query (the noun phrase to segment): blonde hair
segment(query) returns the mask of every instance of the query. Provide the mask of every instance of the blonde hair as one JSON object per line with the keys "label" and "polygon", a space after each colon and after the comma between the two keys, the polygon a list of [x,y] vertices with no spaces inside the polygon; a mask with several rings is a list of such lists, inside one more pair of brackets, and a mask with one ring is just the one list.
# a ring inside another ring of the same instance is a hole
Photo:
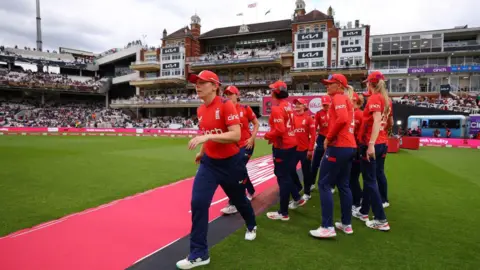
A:
{"label": "blonde hair", "polygon": [[373,91],[376,93],[380,93],[383,97],[385,102],[384,109],[384,113],[387,117],[388,116],[390,109],[390,101],[386,87],[386,84],[384,80],[379,80],[379,82],[375,84],[372,84]]}
{"label": "blonde hair", "polygon": [[353,97],[354,89],[351,85],[347,85],[346,90],[345,88],[346,94],[352,103],[353,103]]}

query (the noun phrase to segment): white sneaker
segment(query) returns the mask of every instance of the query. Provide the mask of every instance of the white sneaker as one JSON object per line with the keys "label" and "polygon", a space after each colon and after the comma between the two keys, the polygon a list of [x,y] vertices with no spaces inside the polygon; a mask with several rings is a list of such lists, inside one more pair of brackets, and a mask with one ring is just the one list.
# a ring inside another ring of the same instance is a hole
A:
{"label": "white sneaker", "polygon": [[289,220],[289,216],[288,215],[286,216],[279,214],[281,213],[275,212],[269,212],[266,214],[269,219],[276,220],[288,221]]}
{"label": "white sneaker", "polygon": [[362,208],[360,207],[362,206],[358,207],[354,205],[352,205],[352,212],[357,211],[358,211]]}
{"label": "white sneaker", "polygon": [[311,185],[310,190],[311,191],[312,191],[317,187],[315,185]]}
{"label": "white sneaker", "polygon": [[354,211],[352,211],[352,216],[361,220],[362,221],[367,222],[369,219],[368,215],[361,214],[360,211],[361,208],[358,208]]}
{"label": "white sneaker", "polygon": [[366,226],[373,229],[383,231],[389,231],[390,229],[389,223],[386,221],[382,222],[374,219],[370,221],[370,220],[366,222]]}
{"label": "white sneaker", "polygon": [[306,200],[305,200],[302,198],[297,201],[291,201],[289,205],[289,209],[297,209],[297,208],[306,204]]}
{"label": "white sneaker", "polygon": [[383,208],[388,208],[390,206],[389,202],[386,202],[382,204],[383,206]]}
{"label": "white sneaker", "polygon": [[317,238],[332,238],[336,236],[336,233],[334,227],[325,228],[321,227],[317,228],[319,229],[314,230],[310,230],[310,235]]}
{"label": "white sneaker", "polygon": [[311,195],[304,194],[302,197],[303,200],[307,201],[311,199]]}
{"label": "white sneaker", "polygon": [[237,213],[238,211],[234,205],[229,205],[227,206],[222,209],[221,208],[221,212],[227,215],[229,215]]}
{"label": "white sneaker", "polygon": [[245,240],[252,241],[256,238],[256,236],[257,226],[256,226],[250,231],[247,229],[245,236]]}
{"label": "white sneaker", "polygon": [[210,263],[210,258],[206,259],[207,260],[202,260],[202,258],[198,258],[195,260],[188,260],[188,257],[184,259],[177,262],[176,265],[178,269],[191,269],[200,266],[206,265]]}
{"label": "white sneaker", "polygon": [[345,225],[340,222],[336,222],[335,225],[336,228],[342,231],[346,234],[353,234],[353,229],[351,225]]}

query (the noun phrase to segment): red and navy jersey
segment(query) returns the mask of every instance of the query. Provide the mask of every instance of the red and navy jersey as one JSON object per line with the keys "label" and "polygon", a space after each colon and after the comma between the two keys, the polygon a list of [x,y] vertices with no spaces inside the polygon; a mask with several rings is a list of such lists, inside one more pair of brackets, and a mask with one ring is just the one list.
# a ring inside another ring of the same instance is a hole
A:
{"label": "red and navy jersey", "polygon": [[241,138],[238,144],[239,144],[240,147],[244,147],[247,143],[247,140],[252,136],[249,125],[256,117],[255,113],[253,111],[250,106],[236,103],[236,109],[239,115],[241,126]]}
{"label": "red and navy jersey", "polygon": [[271,110],[271,114],[269,118],[270,131],[265,134],[265,138],[273,143],[273,147],[281,149],[287,149],[295,147],[297,143],[294,130],[294,116],[291,104],[288,102],[283,100],[277,105],[272,106]]}
{"label": "red and navy jersey", "polygon": [[369,98],[363,112],[363,116],[362,129],[359,136],[360,142],[366,145],[370,142],[371,137],[373,129],[373,125],[374,121],[373,114],[375,112],[381,112],[381,125],[378,137],[377,138],[375,144],[382,144],[388,142],[388,135],[385,129],[388,120],[392,115],[392,104],[390,100],[389,112],[385,113],[385,100],[383,96],[379,93],[373,93]]}
{"label": "red and navy jersey", "polygon": [[358,136],[362,123],[363,115],[363,111],[361,109],[357,108],[354,111],[354,124],[355,122],[354,135],[357,136]]}
{"label": "red and navy jersey", "polygon": [[[229,100],[223,99],[218,96],[208,105],[203,104],[197,108],[197,114],[199,122],[199,128],[203,134],[219,134],[228,132],[228,127],[235,125],[240,125],[240,120],[234,104]],[[238,143],[233,143],[225,144],[212,141],[207,141],[204,145],[205,154],[209,157],[215,159],[224,159],[232,156],[238,153],[240,149]]]}
{"label": "red and navy jersey", "polygon": [[315,125],[314,121],[311,116],[308,115],[308,113],[304,113],[301,115],[296,114],[294,117],[294,125],[297,142],[297,151],[303,151],[307,150],[309,151],[313,151],[314,146],[316,138]]}
{"label": "red and navy jersey", "polygon": [[357,146],[354,135],[355,124],[354,119],[354,112],[353,105],[348,96],[339,93],[334,95],[332,99],[332,103],[329,110],[329,131],[326,137],[329,142],[329,146],[339,147],[343,147],[356,148]]}
{"label": "red and navy jersey", "polygon": [[322,109],[315,114],[315,127],[317,131],[318,129],[318,134],[323,136],[327,136],[328,133],[329,121],[328,111]]}

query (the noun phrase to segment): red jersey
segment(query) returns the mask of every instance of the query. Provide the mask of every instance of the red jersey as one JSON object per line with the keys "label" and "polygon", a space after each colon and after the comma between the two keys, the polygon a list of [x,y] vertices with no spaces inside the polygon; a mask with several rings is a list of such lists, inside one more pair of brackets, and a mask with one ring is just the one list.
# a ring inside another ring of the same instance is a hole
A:
{"label": "red jersey", "polygon": [[265,134],[266,139],[273,142],[273,147],[283,149],[288,149],[296,146],[297,144],[294,129],[294,120],[293,111],[290,103],[286,101],[281,101],[279,105],[272,106],[271,110],[271,114],[269,118],[270,131]]}
{"label": "red jersey", "polygon": [[354,119],[354,113],[353,104],[346,95],[342,94],[335,94],[332,98],[332,103],[328,112],[329,116],[329,131],[326,137],[329,142],[328,146],[343,147],[356,148],[357,146],[354,135],[355,124]]}
{"label": "red jersey", "polygon": [[307,150],[312,152],[314,147],[316,137],[315,126],[314,120],[307,114],[309,113],[305,113],[301,115],[296,114],[294,117],[294,129],[297,141],[297,151],[303,151]]}
{"label": "red jersey", "polygon": [[380,131],[375,144],[380,144],[387,143],[388,139],[388,135],[385,129],[388,119],[392,114],[392,105],[390,100],[389,102],[390,104],[389,111],[386,115],[384,112],[385,108],[385,101],[382,95],[378,93],[374,93],[369,98],[363,112],[363,116],[362,129],[360,135],[360,142],[366,145],[370,142],[371,135],[372,135],[374,119],[373,118],[373,112],[379,112],[382,114]]}
{"label": "red jersey", "polygon": [[[208,105],[203,104],[197,108],[197,114],[199,122],[199,128],[203,134],[219,134],[228,132],[228,126],[240,125],[240,120],[234,104],[229,100],[222,99],[222,98],[218,96]],[[212,141],[207,141],[204,145],[205,154],[209,157],[215,159],[224,159],[232,156],[238,153],[240,149],[237,143],[233,143],[225,144]]]}
{"label": "red jersey", "polygon": [[355,126],[354,131],[354,135],[357,137],[360,132],[361,125],[362,123],[363,115],[363,111],[361,109],[357,108],[354,111],[354,120]]}
{"label": "red jersey", "polygon": [[236,111],[238,112],[240,120],[241,128],[241,138],[239,142],[239,147],[243,147],[247,145],[247,140],[252,136],[249,125],[256,117],[255,113],[253,111],[250,106],[246,105],[238,104],[237,102],[236,107]]}
{"label": "red jersey", "polygon": [[328,111],[322,109],[315,114],[315,129],[318,130],[318,134],[326,137],[328,133],[328,129],[329,119]]}

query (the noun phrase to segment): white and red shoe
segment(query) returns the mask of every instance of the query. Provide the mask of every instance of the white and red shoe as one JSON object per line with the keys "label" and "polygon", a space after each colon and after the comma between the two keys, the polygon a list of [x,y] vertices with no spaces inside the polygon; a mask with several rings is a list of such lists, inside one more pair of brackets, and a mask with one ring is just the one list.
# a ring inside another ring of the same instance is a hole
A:
{"label": "white and red shoe", "polygon": [[287,215],[283,215],[277,212],[269,212],[266,214],[269,219],[276,220],[288,221],[289,220],[289,216]]}
{"label": "white and red shoe", "polygon": [[355,209],[357,210],[352,210],[352,216],[361,220],[362,221],[367,222],[369,220],[369,216],[367,215],[363,215],[365,214],[360,213],[360,208]]}
{"label": "white and red shoe", "polygon": [[198,258],[194,260],[189,260],[188,257],[185,259],[181,260],[176,263],[177,268],[180,269],[191,269],[199,266],[203,266],[209,264],[210,262],[210,258],[205,259],[199,258]]}
{"label": "white and red shoe", "polygon": [[221,209],[221,212],[226,215],[231,215],[237,213],[238,211],[234,205],[227,205],[227,206]]}
{"label": "white and red shoe", "polygon": [[289,205],[289,209],[297,209],[297,208],[302,206],[306,204],[307,201],[302,198],[297,201],[291,201]]}
{"label": "white and red shoe", "polygon": [[366,222],[366,226],[373,229],[383,231],[389,231],[390,229],[389,223],[386,220],[382,222],[383,221],[375,220],[375,219],[370,221],[370,220]]}
{"label": "white and red shoe", "polygon": [[319,227],[318,229],[314,230],[310,230],[310,235],[317,238],[331,238],[336,237],[336,233],[334,227],[325,228],[323,227]]}
{"label": "white and red shoe", "polygon": [[335,225],[336,228],[342,231],[346,234],[353,234],[353,229],[351,225],[345,225],[340,222],[336,222]]}

